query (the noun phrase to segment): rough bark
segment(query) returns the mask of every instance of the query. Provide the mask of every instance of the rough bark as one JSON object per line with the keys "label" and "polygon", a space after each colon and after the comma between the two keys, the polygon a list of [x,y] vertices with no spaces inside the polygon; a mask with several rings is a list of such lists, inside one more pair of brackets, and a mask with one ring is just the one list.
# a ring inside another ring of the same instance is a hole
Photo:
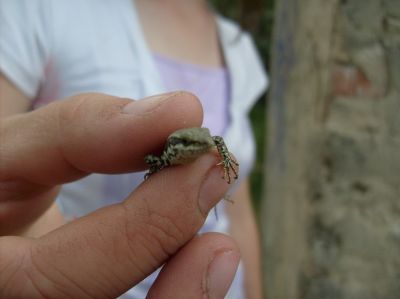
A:
{"label": "rough bark", "polygon": [[263,206],[264,265],[266,293],[270,299],[400,299],[400,0],[281,0],[277,1],[274,37],[269,112],[269,144],[266,171],[266,196]]}

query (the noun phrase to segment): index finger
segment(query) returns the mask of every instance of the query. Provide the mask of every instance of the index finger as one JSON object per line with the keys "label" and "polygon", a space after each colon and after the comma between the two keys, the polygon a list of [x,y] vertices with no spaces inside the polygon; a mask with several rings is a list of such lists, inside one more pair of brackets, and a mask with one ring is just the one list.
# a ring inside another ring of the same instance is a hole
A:
{"label": "index finger", "polygon": [[55,185],[75,180],[90,173],[120,173],[140,170],[146,168],[142,157],[162,146],[170,133],[180,128],[195,126],[200,126],[202,119],[202,108],[196,97],[189,93],[181,92],[174,92],[137,101],[118,98],[102,94],[86,94],[73,97],[66,100],[57,102],[35,111],[6,119],[1,122],[0,131],[1,140],[0,153],[0,178],[4,180],[24,180],[43,185]]}

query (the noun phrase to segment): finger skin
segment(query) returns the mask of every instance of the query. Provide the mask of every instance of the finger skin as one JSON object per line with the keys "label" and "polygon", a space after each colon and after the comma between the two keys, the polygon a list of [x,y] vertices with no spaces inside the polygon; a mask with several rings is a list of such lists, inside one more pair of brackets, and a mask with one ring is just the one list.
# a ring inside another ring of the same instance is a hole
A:
{"label": "finger skin", "polygon": [[[29,113],[17,115],[0,121],[0,235],[15,234],[23,230],[47,210],[52,203],[58,191],[54,186],[80,178],[90,173],[118,173],[141,170],[146,167],[143,159],[146,154],[157,152],[164,144],[169,134],[177,129],[189,126],[200,126],[202,118],[202,109],[197,99],[192,95],[183,91],[137,101],[118,98],[102,94],[83,94],[62,101],[58,101],[45,107]],[[130,104],[130,113],[123,111]]]}
{"label": "finger skin", "polygon": [[[130,195],[123,203],[103,208],[68,224],[36,240],[30,242],[26,249],[30,253],[24,255],[22,265],[10,272],[14,273],[12,280],[0,276],[0,297],[15,298],[20,292],[29,293],[38,293],[47,298],[113,298],[125,292],[160,266],[193,237],[204,222],[207,212],[223,197],[229,186],[221,177],[222,169],[216,165],[218,161],[216,156],[209,154],[201,157],[191,164],[168,168],[152,176]],[[208,206],[204,206],[199,199],[206,193]],[[0,270],[7,262],[7,258],[0,257]],[[210,190],[202,193],[201,186],[207,186]],[[26,285],[29,289],[20,289]]]}
{"label": "finger skin", "polygon": [[0,122],[1,150],[0,177],[2,181],[18,179],[43,185],[54,185],[77,179],[89,173],[120,173],[145,169],[144,156],[162,146],[169,134],[179,128],[195,126],[200,126],[202,119],[202,109],[197,99],[192,94],[183,92],[176,92],[157,99],[157,104],[151,99],[138,101],[132,104],[138,106],[138,111],[128,114],[123,111],[124,106],[133,101],[100,94],[87,94],[76,96],[66,100],[53,103],[45,107],[29,113],[14,116]]}
{"label": "finger skin", "polygon": [[[232,257],[232,272],[228,274],[231,283],[240,259],[239,249],[231,238],[225,235],[217,233],[208,233],[194,238],[187,244],[172,258],[167,263],[163,268],[148,294],[146,299],[163,299],[172,298],[177,299],[196,298],[200,299],[209,298],[209,289],[208,274],[212,262],[218,257],[222,255],[228,255]],[[227,288],[224,293],[220,298],[222,299],[226,294]]]}

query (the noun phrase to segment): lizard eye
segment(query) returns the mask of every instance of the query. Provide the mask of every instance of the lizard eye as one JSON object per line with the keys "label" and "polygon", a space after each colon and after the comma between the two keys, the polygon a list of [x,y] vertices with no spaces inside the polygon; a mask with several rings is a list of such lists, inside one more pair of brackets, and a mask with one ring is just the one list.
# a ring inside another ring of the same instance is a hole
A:
{"label": "lizard eye", "polygon": [[181,142],[182,144],[186,146],[189,145],[190,142],[186,139],[182,139]]}
{"label": "lizard eye", "polygon": [[168,141],[170,145],[175,145],[181,142],[178,138],[170,138]]}

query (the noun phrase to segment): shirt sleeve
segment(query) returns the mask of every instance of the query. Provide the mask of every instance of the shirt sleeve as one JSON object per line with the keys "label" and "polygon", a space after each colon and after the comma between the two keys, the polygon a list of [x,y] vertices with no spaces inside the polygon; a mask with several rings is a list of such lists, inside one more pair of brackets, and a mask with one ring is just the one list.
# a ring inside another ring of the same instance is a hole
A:
{"label": "shirt sleeve", "polygon": [[27,96],[32,99],[35,97],[39,89],[41,81],[44,76],[44,71],[50,47],[49,42],[49,34],[48,17],[51,6],[51,1],[41,0],[0,0],[0,72],[6,77]]}

